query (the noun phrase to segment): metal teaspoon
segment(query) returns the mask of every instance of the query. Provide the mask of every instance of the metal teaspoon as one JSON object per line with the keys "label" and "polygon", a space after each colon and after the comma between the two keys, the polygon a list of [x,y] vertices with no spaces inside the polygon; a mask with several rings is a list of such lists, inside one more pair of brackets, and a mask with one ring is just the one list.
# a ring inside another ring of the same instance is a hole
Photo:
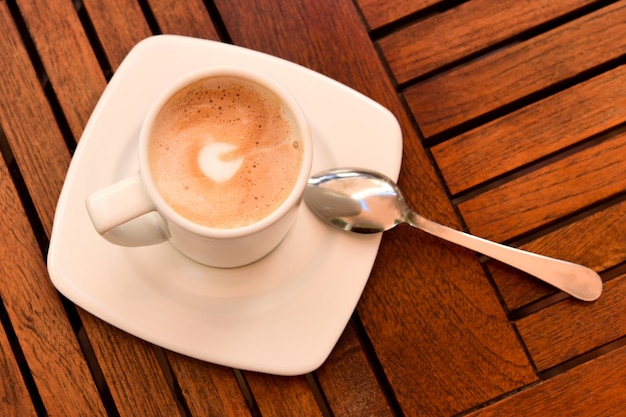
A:
{"label": "metal teaspoon", "polygon": [[602,294],[603,286],[600,276],[594,271],[581,265],[536,254],[500,244],[441,225],[425,218],[410,209],[397,185],[390,179],[378,172],[361,169],[331,169],[319,173],[310,178],[304,195],[304,199],[309,208],[321,219],[334,226],[344,230],[359,233],[376,233],[388,230],[401,223],[405,223],[446,240],[493,258],[532,275],[581,300],[588,301],[596,300]]}

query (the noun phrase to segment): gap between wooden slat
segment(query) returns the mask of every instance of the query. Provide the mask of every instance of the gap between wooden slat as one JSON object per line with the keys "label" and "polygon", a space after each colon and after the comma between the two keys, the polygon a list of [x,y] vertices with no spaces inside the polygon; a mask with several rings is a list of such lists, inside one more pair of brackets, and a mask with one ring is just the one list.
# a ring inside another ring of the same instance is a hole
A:
{"label": "gap between wooden slat", "polygon": [[26,25],[18,6],[16,5],[15,0],[11,0],[6,2],[9,10],[22,39],[22,42],[31,60],[32,65],[43,86],[47,81],[47,77],[42,63],[37,54],[35,45],[29,33]]}
{"label": "gap between wooden slat", "polygon": [[543,380],[549,379],[555,376],[563,373],[584,363],[592,360],[604,355],[609,352],[617,349],[626,345],[626,336],[623,337],[596,348],[579,356],[569,360],[539,373],[540,378]]}
{"label": "gap between wooden slat", "polygon": [[205,5],[213,23],[216,31],[221,42],[229,44],[233,44],[233,41],[230,35],[219,10],[214,1],[215,0],[205,0]]}
{"label": "gap between wooden slat", "polygon": [[305,375],[306,379],[312,392],[314,397],[321,412],[323,417],[333,417],[334,415],[331,410],[329,406],[328,402],[322,388],[314,372]]}
{"label": "gap between wooden slat", "polygon": [[622,133],[626,132],[626,123],[622,123],[607,130],[599,133],[556,152],[545,156],[500,176],[495,177],[489,180],[477,185],[457,194],[451,196],[450,200],[454,205],[458,205],[466,201],[476,197],[492,189],[496,188],[561,160],[592,147],[596,146]]}
{"label": "gap between wooden slat", "polygon": [[153,345],[153,347],[157,360],[166,379],[168,385],[172,393],[182,417],[191,417],[192,413],[190,409],[180,386],[167,358],[163,351],[163,348]]}
{"label": "gap between wooden slat", "polygon": [[[401,30],[405,27],[415,23],[421,20],[425,20],[434,14],[442,13],[450,9],[457,7],[462,4],[467,2],[470,0],[455,0],[451,1],[442,1],[413,12],[384,25],[370,30],[370,38],[375,41],[390,34]],[[363,16],[364,21],[367,22],[365,15],[357,1],[354,2],[357,3],[357,7]]]}
{"label": "gap between wooden slat", "polygon": [[247,405],[250,412],[251,417],[261,417],[262,415],[259,408],[253,393],[242,371],[237,369],[233,369],[235,376],[237,382],[243,395]]}
{"label": "gap between wooden slat", "polygon": [[21,39],[24,46],[41,85],[45,95],[50,104],[55,120],[68,148],[71,156],[74,152],[77,142],[73,136],[71,129],[51,85],[43,64],[38,54],[33,40],[29,33],[24,20],[17,6],[12,1],[7,3],[14,22],[20,34]]}
{"label": "gap between wooden slat", "polygon": [[163,33],[156,18],[147,0],[138,0],[138,3],[141,9],[147,23],[153,35],[158,35]]}
{"label": "gap between wooden slat", "polygon": [[612,196],[605,200],[597,202],[591,206],[583,208],[583,209],[564,217],[553,223],[546,225],[537,231],[523,235],[512,241],[508,242],[511,246],[518,247],[567,226],[604,210],[611,207],[626,201],[626,192],[625,192]]}
{"label": "gap between wooden slat", "polygon": [[[558,291],[553,293],[525,305],[517,308],[509,312],[508,316],[511,321],[517,321],[536,313],[542,310],[560,302],[568,298],[570,296],[562,291]],[[604,284],[617,277],[626,274],[626,261],[609,269],[601,273],[600,275]]]}
{"label": "gap between wooden slat", "polygon": [[19,197],[24,210],[27,215],[33,234],[36,239],[43,258],[46,259],[49,242],[42,223],[38,215],[33,201],[30,196],[29,191],[24,180],[19,167],[15,159],[10,145],[0,125],[0,149],[14,186]]}
{"label": "gap between wooden slat", "polygon": [[114,72],[111,64],[107,56],[103,46],[99,39],[98,35],[92,22],[82,1],[74,1],[74,6],[89,42],[107,82],[110,80]]}
{"label": "gap between wooden slat", "polygon": [[388,404],[392,411],[394,416],[403,417],[404,413],[391,384],[387,377],[382,364],[379,359],[363,323],[362,323],[357,311],[355,311],[352,316],[351,320],[354,326],[355,331],[371,367]]}
{"label": "gap between wooden slat", "polygon": [[[80,328],[76,330],[78,342],[92,377],[94,381],[104,407],[109,417],[119,417],[120,415],[112,395],[105,378],[84,328],[81,323]],[[63,304],[67,309],[67,305],[71,305],[74,310],[73,315],[78,321],[80,318],[75,310],[76,307],[69,300]]]}
{"label": "gap between wooden slat", "polygon": [[0,327],[6,335],[10,345],[14,357],[18,366],[26,387],[28,391],[35,410],[39,416],[47,415],[45,407],[34,380],[16,334],[15,333],[3,301],[0,296]]}

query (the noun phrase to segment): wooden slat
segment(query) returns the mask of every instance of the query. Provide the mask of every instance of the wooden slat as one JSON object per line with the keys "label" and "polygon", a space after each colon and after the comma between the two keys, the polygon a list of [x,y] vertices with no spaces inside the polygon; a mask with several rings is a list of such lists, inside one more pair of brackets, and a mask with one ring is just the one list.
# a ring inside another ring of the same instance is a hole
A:
{"label": "wooden slat", "polygon": [[79,312],[98,360],[112,396],[120,415],[134,415],[140,411],[142,415],[155,415],[173,416],[179,413],[177,402],[162,371],[153,346],[134,337],[96,318],[80,308]]}
{"label": "wooden slat", "polygon": [[[377,264],[359,305],[359,314],[377,352],[387,377],[394,388],[399,403],[406,415],[439,414],[458,412],[534,380],[535,376],[474,254],[408,229],[399,229],[385,236],[378,258],[395,261]],[[273,11],[272,1],[258,1],[245,14],[229,1],[218,1],[217,5],[234,42],[240,45],[262,50],[308,66],[362,91],[387,107],[399,118],[404,129],[406,162],[400,181],[411,204],[424,214],[448,224],[456,224],[458,220],[402,105],[398,98],[375,49],[350,1],[332,1],[302,2]],[[310,16],[316,16],[315,31],[301,31],[310,23]],[[314,55],[299,46],[306,42],[317,51]],[[450,346],[450,351],[443,352],[430,346]],[[336,24],[336,16],[342,16],[341,26]],[[270,29],[250,31],[249,27]],[[271,22],[266,22],[267,16],[274,16]],[[429,393],[416,396],[415,391]],[[287,32],[290,36],[276,36]]]}
{"label": "wooden slat", "polygon": [[0,8],[0,25],[2,29],[0,40],[0,73],[6,75],[0,86],[0,122],[25,182],[32,196],[35,207],[45,230],[51,232],[54,214],[54,210],[70,158],[68,149],[55,121],[52,110],[47,101],[16,27],[13,23],[6,3],[1,3]]}
{"label": "wooden slat", "polygon": [[596,145],[558,161],[459,204],[459,208],[469,228],[475,234],[495,241],[505,241],[541,227],[591,205],[599,202],[626,190],[626,178],[614,174],[626,171],[626,160],[622,157],[626,151],[626,133],[622,132]]}
{"label": "wooden slat", "polygon": [[473,417],[520,416],[585,416],[594,417],[623,415],[626,402],[626,391],[623,384],[626,379],[626,347],[622,347],[601,357],[518,393],[488,407],[467,415]]}
{"label": "wooden slat", "polygon": [[0,411],[0,415],[7,416],[35,416],[36,414],[33,404],[11,349],[11,347],[2,326],[0,326],[0,368],[2,371],[2,377],[0,381]]}
{"label": "wooden slat", "polygon": [[389,416],[393,415],[374,373],[369,365],[368,360],[358,339],[353,325],[349,324],[327,361],[316,373],[319,382],[324,392],[330,408],[335,416]]}
{"label": "wooden slat", "polygon": [[561,1],[543,0],[528,2],[516,0],[501,0],[495,3],[491,0],[472,0],[450,9],[445,12],[431,16],[393,33],[379,41],[380,47],[388,62],[394,75],[401,84],[511,38],[523,32],[594,2],[593,0],[565,0]]}
{"label": "wooden slat", "polygon": [[[626,259],[626,241],[623,237],[626,220],[626,201],[611,206],[594,214],[568,225],[520,247],[525,250],[553,257],[558,257],[573,262],[585,265],[599,272],[606,270],[619,264]],[[487,264],[505,302],[510,309],[514,309],[536,300],[555,291],[552,287],[528,276],[510,267],[494,261]]]}
{"label": "wooden slat", "polygon": [[626,66],[621,66],[581,84],[495,120],[434,147],[432,153],[452,194],[458,193],[500,176],[611,128],[626,122],[626,111],[619,110],[626,108]]}
{"label": "wooden slat", "polygon": [[0,166],[0,211],[4,219],[0,223],[0,294],[34,380],[48,415],[77,416],[87,414],[95,416],[105,414],[99,395],[60,299],[49,279],[44,261],[7,169],[3,162]]}
{"label": "wooden slat", "polygon": [[283,377],[276,377],[271,375],[249,372],[246,375],[246,379],[253,393],[262,416],[267,417],[298,416],[309,416],[311,417],[322,416],[322,412],[319,407],[313,393],[305,376]]}
{"label": "wooden slat", "polygon": [[387,0],[358,0],[358,4],[370,28],[375,29],[417,12],[438,3],[445,3],[445,1],[439,0],[398,0],[391,2]]}
{"label": "wooden slat", "polygon": [[83,0],[84,5],[96,30],[109,62],[114,70],[118,67],[133,46],[141,40],[152,35],[152,33],[136,0],[112,0],[104,2],[99,0]]}
{"label": "wooden slat", "polygon": [[[626,20],[626,3],[619,2],[521,43],[514,45],[478,60],[417,84],[406,91],[405,97],[425,137],[430,137],[548,87],[568,79],[626,53],[622,27]],[[587,46],[594,45],[594,49]]]}
{"label": "wooden slat", "polygon": [[[106,82],[90,44],[71,2],[60,1],[46,2],[31,0],[19,0],[17,2],[27,25],[29,34],[33,38],[36,48],[63,112],[75,140],[79,139],[93,108],[106,85]],[[49,156],[58,155],[50,152]]]}
{"label": "wooden slat", "polygon": [[516,322],[517,327],[530,353],[532,358],[539,370],[544,370],[596,348],[626,335],[626,299],[623,295],[626,290],[626,276],[623,275],[606,283],[603,294],[597,301],[582,306],[580,301],[569,299],[551,306]]}
{"label": "wooden slat", "polygon": [[187,406],[193,416],[209,416],[242,417],[250,414],[246,401],[239,387],[232,369],[204,362],[171,352],[167,352],[167,358],[185,399]]}
{"label": "wooden slat", "polygon": [[213,22],[210,17],[202,0],[173,1],[169,0],[148,0],[151,10],[157,21],[160,29],[162,33],[182,35],[214,40],[219,40],[217,32]]}

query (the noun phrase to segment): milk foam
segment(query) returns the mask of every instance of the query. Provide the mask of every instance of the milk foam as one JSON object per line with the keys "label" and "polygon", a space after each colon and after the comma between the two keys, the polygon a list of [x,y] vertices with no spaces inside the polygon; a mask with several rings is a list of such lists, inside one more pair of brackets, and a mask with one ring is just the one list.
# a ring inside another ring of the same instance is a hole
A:
{"label": "milk foam", "polygon": [[243,157],[231,160],[226,160],[222,159],[222,155],[227,154],[237,149],[235,145],[221,142],[211,142],[203,147],[198,154],[198,163],[202,172],[211,180],[217,182],[222,182],[230,180],[237,172],[240,168],[243,162]]}
{"label": "milk foam", "polygon": [[286,199],[297,179],[302,162],[302,148],[290,115],[276,96],[253,84],[232,78],[212,78],[197,82],[176,94],[165,106],[157,118],[150,141],[149,157],[151,172],[160,193],[172,208],[194,222],[216,228],[234,228],[253,223],[269,215]]}

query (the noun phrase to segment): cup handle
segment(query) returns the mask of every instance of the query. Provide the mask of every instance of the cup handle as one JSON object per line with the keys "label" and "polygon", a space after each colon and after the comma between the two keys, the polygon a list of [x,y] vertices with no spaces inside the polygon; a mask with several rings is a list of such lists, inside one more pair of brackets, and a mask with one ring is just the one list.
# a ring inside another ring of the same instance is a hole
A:
{"label": "cup handle", "polygon": [[100,234],[110,242],[118,245],[135,247],[156,244],[169,239],[169,234],[163,221],[156,211],[154,204],[148,195],[138,172],[136,174],[93,193],[87,197],[86,203],[87,211],[96,230]]}

